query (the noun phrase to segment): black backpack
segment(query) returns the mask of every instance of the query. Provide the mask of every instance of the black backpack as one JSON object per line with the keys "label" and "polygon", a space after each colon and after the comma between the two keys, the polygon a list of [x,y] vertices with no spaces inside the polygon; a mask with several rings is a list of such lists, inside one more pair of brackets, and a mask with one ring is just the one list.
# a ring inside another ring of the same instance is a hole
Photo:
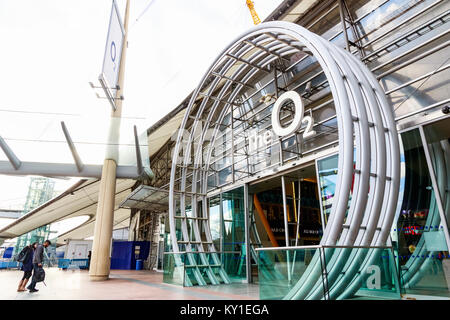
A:
{"label": "black backpack", "polygon": [[43,268],[41,267],[39,267],[35,269],[33,276],[34,281],[37,282],[41,282],[45,280],[45,272]]}
{"label": "black backpack", "polygon": [[20,262],[24,262],[27,258],[30,252],[30,249],[27,245],[26,247],[22,249],[22,250],[17,257],[17,261]]}

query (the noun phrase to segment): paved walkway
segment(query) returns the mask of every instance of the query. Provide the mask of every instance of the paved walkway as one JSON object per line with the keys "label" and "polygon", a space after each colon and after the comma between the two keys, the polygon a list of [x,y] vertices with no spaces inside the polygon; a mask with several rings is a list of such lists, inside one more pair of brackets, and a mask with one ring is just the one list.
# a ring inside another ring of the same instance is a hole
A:
{"label": "paved walkway", "polygon": [[17,286],[24,272],[14,270],[0,271],[0,300],[44,299],[55,300],[132,300],[136,299],[181,300],[187,299],[192,300],[251,300],[259,298],[258,285],[236,284],[199,287],[183,287],[162,283],[163,276],[161,272],[125,270],[112,270],[109,281],[91,282],[87,271],[83,270],[60,270],[56,268],[46,268],[46,286],[42,283],[38,283],[36,288],[40,291],[35,293],[23,292],[17,292]]}

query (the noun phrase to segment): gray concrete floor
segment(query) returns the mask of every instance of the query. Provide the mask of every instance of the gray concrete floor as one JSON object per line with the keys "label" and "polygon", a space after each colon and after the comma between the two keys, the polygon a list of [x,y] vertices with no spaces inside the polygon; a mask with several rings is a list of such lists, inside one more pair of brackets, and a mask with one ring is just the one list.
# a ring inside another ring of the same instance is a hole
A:
{"label": "gray concrete floor", "polygon": [[237,284],[197,287],[183,287],[162,283],[163,276],[161,272],[125,270],[111,270],[110,280],[99,282],[93,282],[89,280],[88,272],[84,270],[61,270],[57,268],[46,268],[46,286],[42,283],[38,283],[36,288],[40,290],[36,293],[22,292],[17,292],[17,286],[24,272],[16,270],[0,270],[0,300],[27,300],[32,299],[61,300],[129,300],[138,299],[179,300],[250,300],[259,299],[258,285]]}
{"label": "gray concrete floor", "polygon": [[[184,287],[163,283],[163,276],[162,272],[125,270],[111,270],[110,280],[99,282],[90,282],[87,270],[68,270],[64,271],[57,268],[46,268],[46,286],[42,283],[38,283],[37,287],[40,291],[36,293],[22,292],[17,292],[17,286],[23,275],[23,271],[13,270],[0,270],[0,300],[38,300],[42,299],[49,300],[136,300],[154,299],[161,300],[259,300],[259,286],[255,284],[236,283],[225,285],[194,287]],[[402,299],[421,300],[450,300],[450,298],[437,296],[424,292],[412,292],[403,296]],[[376,298],[360,297],[355,297],[354,300],[376,300]]]}

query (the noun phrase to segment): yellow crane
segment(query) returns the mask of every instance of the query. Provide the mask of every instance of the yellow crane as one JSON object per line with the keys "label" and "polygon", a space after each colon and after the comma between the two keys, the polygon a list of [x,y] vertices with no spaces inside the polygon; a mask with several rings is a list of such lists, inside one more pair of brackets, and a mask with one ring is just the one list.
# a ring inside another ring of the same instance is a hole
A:
{"label": "yellow crane", "polygon": [[261,21],[256,12],[254,6],[254,2],[250,0],[246,0],[246,4],[250,11],[254,24],[256,25],[260,23],[261,23]]}

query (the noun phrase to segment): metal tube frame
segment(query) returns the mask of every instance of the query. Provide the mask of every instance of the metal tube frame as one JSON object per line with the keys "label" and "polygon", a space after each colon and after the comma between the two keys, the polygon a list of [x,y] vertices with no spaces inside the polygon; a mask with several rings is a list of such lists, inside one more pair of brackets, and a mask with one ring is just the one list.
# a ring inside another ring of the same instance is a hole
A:
{"label": "metal tube frame", "polygon": [[[322,66],[328,66],[325,70],[335,102],[337,116],[340,154],[337,187],[329,223],[326,228],[322,240],[323,244],[335,245],[341,231],[347,208],[347,201],[353,173],[354,127],[357,147],[369,148],[371,144],[363,141],[366,139],[374,140],[377,146],[372,152],[372,161],[357,160],[357,169],[365,176],[361,183],[370,179],[372,186],[369,191],[375,195],[367,200],[372,202],[367,208],[367,214],[355,208],[364,207],[367,196],[368,184],[355,192],[348,217],[356,216],[349,230],[364,236],[364,244],[376,239],[381,243],[386,240],[386,227],[390,226],[393,217],[392,202],[396,202],[395,197],[398,184],[398,174],[395,169],[397,159],[395,126],[382,90],[376,81],[358,60],[336,49],[328,43],[298,26],[282,22],[271,22],[253,29],[241,38],[246,39],[257,37],[251,41],[257,43],[267,38],[266,33],[279,34],[276,39],[288,44],[301,43],[314,55]],[[251,69],[240,81],[244,83],[274,59],[266,50],[259,50],[244,60],[249,63],[241,64],[230,78],[234,79],[244,70]],[[214,63],[210,70],[223,75],[237,61],[244,61],[238,57],[249,49],[238,40],[223,52],[217,61],[221,63],[221,70],[217,71]],[[365,100],[372,105],[372,114],[368,120],[375,126],[364,125]],[[368,163],[379,163],[380,167],[375,175],[365,169],[359,169]],[[231,103],[244,85],[237,84],[226,102]],[[220,102],[215,101],[210,109],[206,121],[211,121]],[[169,215],[176,209],[173,199],[174,181],[171,179],[171,194]],[[187,113],[190,116],[195,98],[202,88],[201,83],[192,97]],[[197,110],[197,119],[204,111],[208,99],[206,96]],[[219,131],[216,126],[205,162],[209,163],[215,134]],[[226,113],[227,108],[222,108],[218,116],[214,116],[215,121],[220,124]],[[219,100],[228,90],[231,82],[227,82],[216,96]],[[187,170],[183,167],[180,190],[184,190]],[[314,287],[315,277],[308,279],[305,289]],[[182,135],[178,136],[174,152],[177,156]],[[194,163],[193,181],[197,181],[198,165]],[[379,197],[383,195],[385,187],[389,201],[380,201]],[[202,173],[202,193],[206,193],[206,182]],[[217,83],[213,81],[207,94],[211,95]],[[361,229],[357,227],[363,217],[363,223],[367,223],[367,228]],[[362,157],[368,157],[367,151],[356,151]],[[193,194],[197,192],[197,182],[191,185]],[[380,234],[376,227],[379,220],[383,227]],[[195,119],[191,130],[195,131],[199,121]],[[173,215],[172,213],[171,226],[171,235],[174,236]],[[341,70],[329,62],[334,60],[339,63]],[[174,164],[170,175],[173,180],[176,170]],[[202,150],[199,146],[195,151],[197,159]],[[347,89],[343,84],[342,79],[352,85]],[[190,159],[190,149],[184,157],[184,161]],[[185,204],[182,200],[180,208],[183,213]],[[185,127],[187,117],[184,118],[181,128]],[[204,139],[205,126],[199,142]],[[288,48],[284,53],[290,54],[292,49]],[[311,272],[315,267],[315,263],[311,263]],[[284,41],[289,37],[296,41]],[[194,140],[191,133],[189,144]],[[354,80],[359,71],[358,82]],[[332,51],[333,55],[327,53],[327,49]],[[392,158],[386,162],[386,156]],[[208,74],[202,79],[203,84]],[[358,174],[356,181],[361,181]],[[350,109],[342,108],[349,105]],[[176,250],[176,236],[174,242]],[[295,291],[301,289],[296,286]],[[351,71],[356,72],[354,77]],[[388,149],[386,154],[383,148]],[[175,156],[173,163],[177,162]],[[389,167],[384,168],[388,162]],[[385,128],[390,128],[386,133]],[[348,233],[344,228],[343,233]],[[363,93],[366,99],[362,99]],[[385,178],[389,173],[389,179]],[[208,249],[213,250],[212,246]]]}

